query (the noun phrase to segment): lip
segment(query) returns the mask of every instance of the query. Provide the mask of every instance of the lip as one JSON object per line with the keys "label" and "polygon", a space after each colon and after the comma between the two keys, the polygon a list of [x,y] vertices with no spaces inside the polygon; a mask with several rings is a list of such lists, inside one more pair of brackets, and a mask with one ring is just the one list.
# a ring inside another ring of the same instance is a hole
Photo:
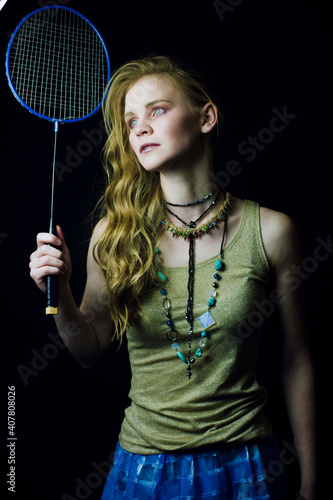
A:
{"label": "lip", "polygon": [[144,143],[140,148],[140,153],[146,153],[150,151],[154,148],[160,146],[160,144],[152,143]]}

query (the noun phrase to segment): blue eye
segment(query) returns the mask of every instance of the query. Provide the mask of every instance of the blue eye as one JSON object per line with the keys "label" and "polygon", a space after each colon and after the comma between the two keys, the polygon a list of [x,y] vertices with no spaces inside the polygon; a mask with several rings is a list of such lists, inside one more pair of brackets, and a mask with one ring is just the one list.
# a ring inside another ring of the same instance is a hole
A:
{"label": "blue eye", "polygon": [[164,113],[165,109],[166,108],[159,107],[161,108],[155,108],[153,112],[153,116],[159,116],[159,115]]}
{"label": "blue eye", "polygon": [[137,124],[138,120],[137,119],[134,119],[130,120],[129,124],[130,128],[132,128]]}

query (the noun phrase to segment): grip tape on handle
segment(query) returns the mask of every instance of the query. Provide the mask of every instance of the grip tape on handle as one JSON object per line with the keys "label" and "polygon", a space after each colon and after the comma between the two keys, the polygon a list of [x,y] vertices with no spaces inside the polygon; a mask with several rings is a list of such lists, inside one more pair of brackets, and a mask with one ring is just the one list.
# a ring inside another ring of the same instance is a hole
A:
{"label": "grip tape on handle", "polygon": [[47,290],[46,295],[47,303],[45,313],[48,315],[57,315],[58,313],[58,277],[56,276],[48,276],[47,279]]}
{"label": "grip tape on handle", "polygon": [[[45,315],[58,315],[58,276],[47,276],[47,283],[46,300],[46,304]],[[56,234],[53,227],[53,216],[50,220],[50,224],[49,233]]]}

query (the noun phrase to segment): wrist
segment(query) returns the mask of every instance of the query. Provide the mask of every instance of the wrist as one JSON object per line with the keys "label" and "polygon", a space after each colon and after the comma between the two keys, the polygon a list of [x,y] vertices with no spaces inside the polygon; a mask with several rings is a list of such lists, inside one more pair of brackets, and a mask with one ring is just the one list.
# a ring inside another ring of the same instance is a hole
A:
{"label": "wrist", "polygon": [[58,297],[58,301],[59,307],[63,307],[62,308],[66,307],[73,297],[72,296],[71,288],[70,287],[69,282],[68,282],[59,287]]}
{"label": "wrist", "polygon": [[307,486],[302,485],[299,492],[298,496],[295,498],[298,500],[316,500],[317,498],[316,493],[316,489],[315,485]]}

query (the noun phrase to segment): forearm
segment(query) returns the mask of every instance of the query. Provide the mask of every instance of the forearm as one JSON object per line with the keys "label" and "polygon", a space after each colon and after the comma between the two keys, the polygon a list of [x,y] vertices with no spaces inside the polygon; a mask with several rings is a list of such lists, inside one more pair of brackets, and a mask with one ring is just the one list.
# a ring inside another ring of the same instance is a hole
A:
{"label": "forearm", "polygon": [[298,454],[301,473],[301,492],[305,498],[314,499],[316,483],[316,450],[315,393],[315,386],[313,369],[311,361],[308,358],[299,363],[283,369],[283,382],[287,408]]}
{"label": "forearm", "polygon": [[[105,278],[103,273],[94,258],[93,251],[97,235],[94,231],[88,250],[87,265],[87,281],[81,306],[78,308],[73,298],[69,284],[71,273],[71,263],[70,254],[60,227],[56,225],[57,236],[50,233],[38,233],[37,238],[37,250],[30,255],[30,275],[42,292],[47,293],[46,276],[58,276],[58,314],[54,318],[60,335],[65,345],[80,364],[87,368],[93,366],[107,349],[114,332],[114,326],[107,309],[100,301],[101,292],[105,287]],[[101,229],[101,225],[97,225],[97,233]]]}
{"label": "forearm", "polygon": [[60,336],[66,346],[74,357],[83,367],[88,368],[95,364],[102,355],[100,344],[92,323],[89,320],[79,309],[76,304],[72,295],[69,285],[59,297],[59,312],[54,317]]}

